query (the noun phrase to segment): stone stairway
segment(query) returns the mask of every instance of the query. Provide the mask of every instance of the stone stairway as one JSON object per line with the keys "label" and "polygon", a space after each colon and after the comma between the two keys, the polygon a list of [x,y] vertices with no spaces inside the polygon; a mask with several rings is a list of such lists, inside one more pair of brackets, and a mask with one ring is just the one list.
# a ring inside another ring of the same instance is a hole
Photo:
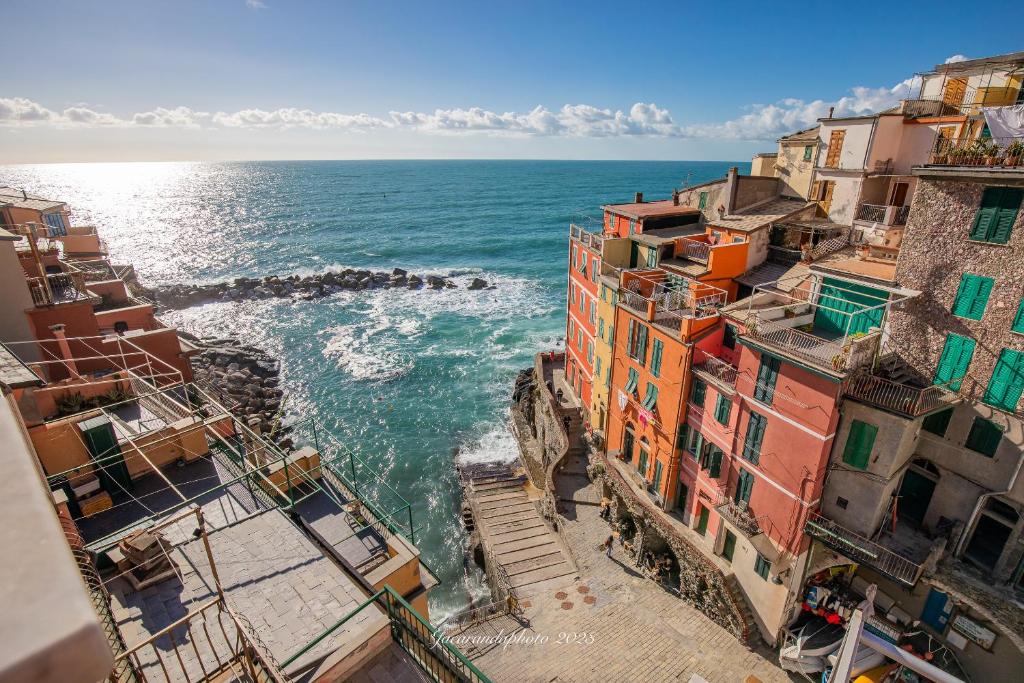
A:
{"label": "stone stairway", "polygon": [[468,491],[476,525],[485,548],[508,576],[514,588],[528,592],[542,582],[574,573],[575,568],[557,535],[548,526],[524,488],[526,480],[525,476],[514,474],[509,467],[504,470],[479,470],[468,473]]}
{"label": "stone stairway", "polygon": [[745,624],[743,636],[740,640],[748,644],[752,643],[759,634],[754,614],[744,591],[734,573],[727,573],[725,576],[725,583],[728,590],[733,597],[738,606]]}

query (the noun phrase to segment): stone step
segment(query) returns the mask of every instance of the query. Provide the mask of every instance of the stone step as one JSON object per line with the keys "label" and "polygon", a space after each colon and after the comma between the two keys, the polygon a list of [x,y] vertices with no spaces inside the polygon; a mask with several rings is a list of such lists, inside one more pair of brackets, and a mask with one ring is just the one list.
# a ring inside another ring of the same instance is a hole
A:
{"label": "stone step", "polygon": [[529,530],[531,531],[540,527],[546,527],[546,524],[536,515],[525,516],[520,519],[488,525],[486,528],[489,536],[494,540],[500,540],[507,534],[521,532]]}
{"label": "stone step", "polygon": [[503,500],[486,502],[478,504],[479,509],[484,512],[501,509],[518,505],[521,505],[529,502],[529,498],[523,492],[519,497]]}
{"label": "stone step", "polygon": [[478,503],[482,504],[519,497],[524,497],[527,495],[522,491],[503,491],[499,493],[489,494],[482,494],[475,497],[475,499]]}
{"label": "stone step", "polygon": [[509,553],[554,543],[552,538],[546,529],[535,528],[533,536],[516,539],[502,539],[491,544],[495,554],[498,556]]}
{"label": "stone step", "polygon": [[521,561],[532,560],[536,558],[542,558],[555,555],[564,560],[559,547],[553,540],[549,539],[548,543],[520,550],[516,550],[502,553],[496,550],[496,558],[498,562],[507,567],[515,565]]}
{"label": "stone step", "polygon": [[[500,533],[504,531],[513,530],[524,528],[524,523],[529,522],[531,527],[538,523],[543,524],[543,522],[535,510],[511,514],[506,517],[500,517],[480,520],[481,525],[484,526],[489,533]],[[515,525],[512,527],[507,528],[507,525]]]}
{"label": "stone step", "polygon": [[560,563],[541,568],[537,570],[510,577],[511,583],[514,588],[520,588],[551,579],[571,574],[575,571],[571,565],[564,560]]}
{"label": "stone step", "polygon": [[509,506],[485,511],[481,513],[482,518],[490,523],[501,520],[500,518],[518,513],[531,512],[536,515],[536,508],[532,502],[525,502]]}
{"label": "stone step", "polygon": [[534,526],[512,530],[497,534],[490,533],[491,544],[495,547],[501,547],[498,543],[503,545],[525,540],[531,540],[537,538],[543,538],[545,533],[547,533],[547,526],[539,520],[538,524]]}
{"label": "stone step", "polygon": [[560,551],[540,556],[506,564],[501,563],[510,577],[566,562],[565,558]]}
{"label": "stone step", "polygon": [[498,481],[472,485],[473,490],[477,492],[491,491],[496,492],[503,489],[521,489],[523,484],[522,480],[517,478],[517,479]]}

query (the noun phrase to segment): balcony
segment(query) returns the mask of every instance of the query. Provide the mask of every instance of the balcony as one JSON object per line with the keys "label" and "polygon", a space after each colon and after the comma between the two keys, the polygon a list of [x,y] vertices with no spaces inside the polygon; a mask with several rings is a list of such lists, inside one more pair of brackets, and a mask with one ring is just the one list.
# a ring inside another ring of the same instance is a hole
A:
{"label": "balcony", "polygon": [[937,135],[927,166],[946,166],[961,167],[965,166],[990,168],[995,170],[1018,169],[1024,167],[1024,138],[945,138]]}
{"label": "balcony", "polygon": [[856,216],[856,220],[877,224],[889,226],[905,226],[911,209],[909,205],[904,206],[882,205],[863,203],[858,209]]}
{"label": "balcony", "polygon": [[86,291],[85,279],[83,274],[79,272],[67,272],[56,274],[49,274],[44,277],[27,278],[28,286],[35,306],[40,307],[82,300],[91,300],[97,298]]}
{"label": "balcony", "polygon": [[698,351],[698,357],[693,366],[694,372],[715,383],[722,384],[734,389],[738,373],[738,369],[723,360],[711,355]]}
{"label": "balcony", "polygon": [[685,320],[700,320],[717,316],[719,309],[727,302],[727,292],[711,285],[679,276],[669,276],[665,271],[645,271],[641,272],[628,272],[623,279],[623,285],[620,291],[620,302],[628,309],[640,315],[646,320],[671,330],[681,330]]}
{"label": "balcony", "polygon": [[861,402],[910,418],[914,418],[922,416],[951,404],[958,398],[955,394],[938,385],[920,386],[898,382],[866,372],[861,372],[850,378],[843,389],[845,394]]}
{"label": "balcony", "polygon": [[691,260],[707,264],[710,258],[712,245],[706,242],[696,240],[688,238],[680,240],[681,251],[679,255]]}
{"label": "balcony", "polygon": [[811,513],[805,524],[805,533],[830,548],[856,562],[870,566],[881,573],[909,587],[913,587],[923,573],[923,566],[915,563],[885,547],[848,529],[817,513]]}
{"label": "balcony", "polygon": [[570,239],[579,242],[588,248],[601,252],[604,237],[601,234],[587,231],[581,227],[571,223],[570,228]]}

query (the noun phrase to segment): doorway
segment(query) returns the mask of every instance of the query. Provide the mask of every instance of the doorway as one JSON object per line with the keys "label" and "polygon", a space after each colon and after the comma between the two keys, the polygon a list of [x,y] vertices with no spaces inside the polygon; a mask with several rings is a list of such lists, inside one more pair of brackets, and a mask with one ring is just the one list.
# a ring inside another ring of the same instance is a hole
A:
{"label": "doorway", "polygon": [[906,200],[909,189],[909,184],[905,182],[896,182],[892,188],[888,204],[892,206],[900,207],[904,205]]}
{"label": "doorway", "polygon": [[700,504],[698,506],[698,521],[695,531],[703,537],[705,535],[708,527],[709,517],[709,509]]}
{"label": "doorway", "polygon": [[733,560],[737,537],[731,532],[726,530],[722,551],[722,557],[731,563]]}
{"label": "doorway", "polygon": [[[918,465],[919,460],[915,462],[907,471],[900,486],[897,513],[899,518],[910,522],[915,526],[921,526],[925,517],[935,489],[937,476],[925,471],[925,467]],[[925,460],[924,465],[932,469],[936,468]]]}
{"label": "doorway", "polygon": [[622,448],[623,452],[623,457],[625,462],[632,462],[635,442],[635,435],[632,426],[627,425],[624,435]]}
{"label": "doorway", "polygon": [[973,534],[964,554],[975,563],[989,570],[993,569],[1001,556],[1012,530],[1007,526],[994,518],[986,515],[980,515]]}

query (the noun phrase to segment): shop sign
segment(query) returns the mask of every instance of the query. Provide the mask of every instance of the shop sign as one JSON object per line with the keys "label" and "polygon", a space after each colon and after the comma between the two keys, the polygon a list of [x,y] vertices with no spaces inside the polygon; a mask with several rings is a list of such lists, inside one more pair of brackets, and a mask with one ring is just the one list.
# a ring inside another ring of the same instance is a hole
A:
{"label": "shop sign", "polygon": [[975,622],[962,615],[958,615],[952,621],[952,628],[988,651],[992,648],[996,635],[993,631],[983,627]]}

